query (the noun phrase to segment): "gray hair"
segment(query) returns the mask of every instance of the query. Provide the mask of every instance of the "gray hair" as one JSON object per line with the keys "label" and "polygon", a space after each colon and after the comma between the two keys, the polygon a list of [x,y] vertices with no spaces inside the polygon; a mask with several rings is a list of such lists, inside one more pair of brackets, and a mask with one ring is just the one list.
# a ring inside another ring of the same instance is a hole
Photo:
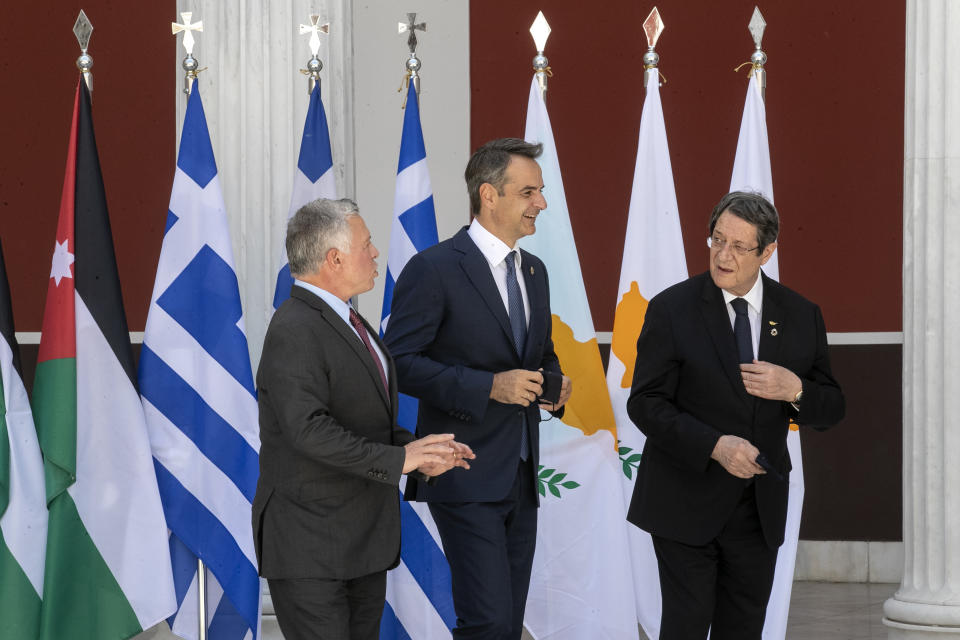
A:
{"label": "gray hair", "polygon": [[712,236],[718,218],[726,211],[757,227],[757,252],[761,253],[766,247],[777,240],[779,232],[779,215],[774,205],[758,192],[735,191],[725,195],[713,209],[709,222],[709,232]]}
{"label": "gray hair", "polygon": [[533,144],[517,138],[503,138],[490,141],[475,151],[468,162],[464,175],[470,200],[471,212],[474,216],[479,214],[480,208],[480,200],[479,189],[482,184],[489,183],[502,195],[505,182],[505,171],[513,156],[518,155],[533,159],[539,157],[542,152],[543,144]]}
{"label": "gray hair", "polygon": [[285,245],[291,274],[295,276],[306,275],[317,271],[330,250],[335,248],[345,252],[350,249],[351,238],[348,217],[359,214],[358,204],[349,199],[332,200],[328,199],[317,199],[301,207],[288,222]]}

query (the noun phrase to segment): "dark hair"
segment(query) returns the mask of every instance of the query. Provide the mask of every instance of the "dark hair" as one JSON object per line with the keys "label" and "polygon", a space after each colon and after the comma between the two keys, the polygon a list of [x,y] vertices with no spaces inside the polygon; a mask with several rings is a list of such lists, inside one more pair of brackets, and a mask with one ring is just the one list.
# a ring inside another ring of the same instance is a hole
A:
{"label": "dark hair", "polygon": [[779,216],[775,206],[761,194],[756,192],[735,191],[727,194],[719,201],[712,211],[709,222],[709,232],[712,236],[718,218],[725,212],[729,212],[734,215],[753,225],[757,228],[757,252],[761,253],[767,246],[776,241],[779,233]]}
{"label": "dark hair", "polygon": [[480,212],[480,200],[479,189],[482,184],[488,183],[496,189],[499,194],[503,196],[504,177],[505,171],[513,156],[518,155],[532,159],[536,159],[541,154],[543,146],[539,143],[533,144],[517,138],[503,138],[490,141],[485,144],[475,151],[468,162],[464,175],[470,200],[471,212],[474,216]]}
{"label": "dark hair", "polygon": [[351,239],[348,218],[353,215],[359,215],[358,205],[353,201],[348,199],[335,200],[317,199],[301,207],[288,221],[285,245],[291,274],[295,277],[316,273],[330,249],[336,248],[342,251],[350,250]]}

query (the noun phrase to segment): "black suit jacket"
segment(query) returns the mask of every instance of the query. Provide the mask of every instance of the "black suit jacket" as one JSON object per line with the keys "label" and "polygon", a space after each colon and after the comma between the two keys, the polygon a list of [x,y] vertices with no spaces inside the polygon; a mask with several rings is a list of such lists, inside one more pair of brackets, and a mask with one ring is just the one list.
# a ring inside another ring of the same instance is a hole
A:
{"label": "black suit jacket", "polygon": [[377,333],[368,329],[388,359],[390,390],[385,390],[373,359],[353,330],[319,297],[301,287],[293,286],[290,298],[277,310],[269,324],[257,377],[261,440],[259,480],[253,506],[253,531],[260,573],[264,578],[354,578],[397,566],[400,546],[400,521],[398,487],[405,455],[402,445],[414,439],[412,434],[396,425],[396,373],[385,346],[376,337]]}
{"label": "black suit jacket", "polygon": [[786,518],[790,461],[786,446],[789,419],[822,430],[844,417],[844,397],[830,370],[825,327],[819,307],[764,275],[758,359],[788,368],[802,379],[803,395],[798,414],[789,403],[756,398],[747,393],[742,382],[735,339],[722,294],[707,272],[671,287],[650,300],[637,346],[637,358],[627,412],[646,437],[627,520],[655,535],[688,544],[701,545],[717,536],[737,505],[746,482],[730,474],[709,457],[720,436],[728,433],[751,441],[785,479],[780,481],[771,474],[755,476],[757,504],[766,542],[772,549],[782,544]]}
{"label": "black suit jacket", "polygon": [[396,361],[399,390],[419,399],[417,437],[435,433],[455,433],[457,440],[470,445],[477,457],[468,472],[457,468],[439,477],[433,486],[408,482],[407,498],[428,501],[497,501],[505,498],[515,479],[519,458],[522,415],[527,415],[535,470],[539,454],[539,409],[535,403],[527,407],[499,403],[489,398],[494,373],[521,368],[561,371],[551,338],[551,321],[547,272],[541,260],[521,249],[522,272],[531,311],[524,354],[516,353],[509,317],[486,259],[463,227],[455,236],[417,254],[405,265],[394,290],[390,317],[384,338]]}

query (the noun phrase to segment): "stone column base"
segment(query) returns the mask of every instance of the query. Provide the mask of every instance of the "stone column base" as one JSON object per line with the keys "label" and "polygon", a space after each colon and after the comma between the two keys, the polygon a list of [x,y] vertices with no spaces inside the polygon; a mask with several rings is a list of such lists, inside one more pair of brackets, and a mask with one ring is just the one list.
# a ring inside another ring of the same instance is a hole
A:
{"label": "stone column base", "polygon": [[944,640],[952,636],[960,639],[960,606],[948,604],[938,604],[900,600],[896,595],[884,602],[884,614],[883,623],[888,629],[888,640]]}

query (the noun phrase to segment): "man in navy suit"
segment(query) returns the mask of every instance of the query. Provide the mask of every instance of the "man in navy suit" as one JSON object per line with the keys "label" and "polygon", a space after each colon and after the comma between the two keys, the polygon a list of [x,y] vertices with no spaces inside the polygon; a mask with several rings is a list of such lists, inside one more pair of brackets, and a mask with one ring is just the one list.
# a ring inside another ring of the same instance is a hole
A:
{"label": "man in navy suit", "polygon": [[407,498],[428,502],[450,566],[457,623],[454,638],[519,639],[535,547],[538,498],[536,486],[540,406],[559,415],[572,390],[569,379],[562,377],[561,393],[556,405],[539,402],[545,372],[561,373],[551,338],[551,319],[547,273],[541,260],[515,246],[519,238],[535,233],[537,216],[546,206],[540,169],[535,159],[543,148],[517,139],[497,139],[484,145],[472,155],[465,172],[473,220],[453,237],[412,257],[397,281],[384,341],[395,358],[400,391],[419,398],[418,437],[454,431],[477,455],[469,473],[448,473],[431,486],[408,479]]}
{"label": "man in navy suit", "polygon": [[844,397],[831,372],[824,321],[817,306],[759,272],[774,252],[780,224],[776,208],[759,194],[736,192],[723,196],[710,217],[710,270],[665,290],[650,301],[638,343],[633,383],[627,406],[630,417],[647,437],[627,520],[651,533],[659,567],[662,601],[661,640],[704,640],[709,632],[712,640],[760,640],[773,579],[778,548],[784,540],[790,464],[786,441],[790,420],[820,429],[836,424],[844,415]]}

